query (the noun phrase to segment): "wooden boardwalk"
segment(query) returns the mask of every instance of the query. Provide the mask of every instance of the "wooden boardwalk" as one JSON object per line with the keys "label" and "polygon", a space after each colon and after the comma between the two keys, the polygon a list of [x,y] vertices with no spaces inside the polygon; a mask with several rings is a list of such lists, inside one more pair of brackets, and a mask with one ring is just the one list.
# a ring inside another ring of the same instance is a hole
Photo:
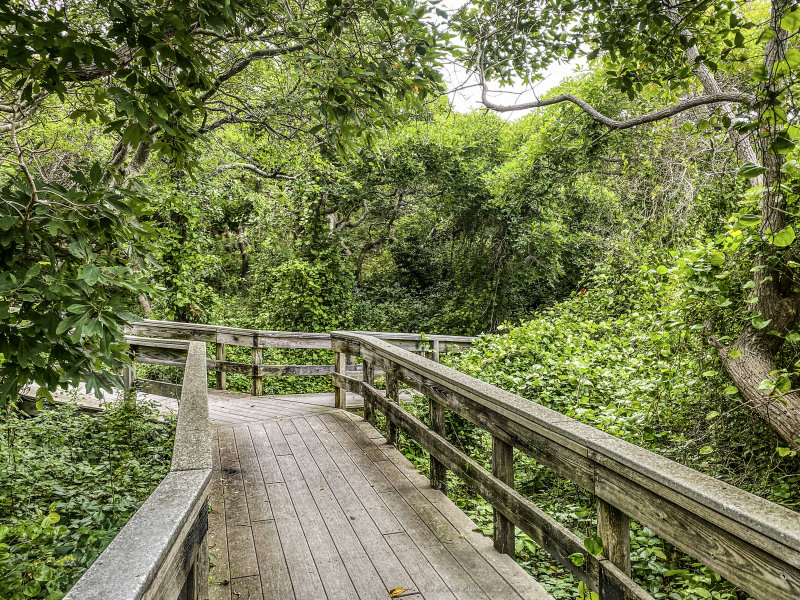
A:
{"label": "wooden boardwalk", "polygon": [[545,600],[550,597],[514,560],[494,550],[491,540],[475,530],[477,526],[442,493],[434,490],[410,462],[359,416],[327,406],[325,397],[306,402],[291,398],[242,396],[228,400],[228,412],[215,408],[212,448],[214,471],[210,499],[209,544],[212,555],[210,600],[376,600],[388,598],[391,589],[406,588],[400,597],[436,600],[474,599],[487,600]]}

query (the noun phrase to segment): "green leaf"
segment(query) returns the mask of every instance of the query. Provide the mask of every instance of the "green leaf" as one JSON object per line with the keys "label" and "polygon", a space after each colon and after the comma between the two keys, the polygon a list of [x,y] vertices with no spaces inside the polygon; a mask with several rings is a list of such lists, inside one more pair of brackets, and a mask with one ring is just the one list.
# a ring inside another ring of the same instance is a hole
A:
{"label": "green leaf", "polygon": [[730,396],[734,395],[738,393],[738,388],[734,386],[728,386],[724,388],[723,393]]}
{"label": "green leaf", "polygon": [[668,268],[663,265],[661,265],[656,268],[656,272],[660,275],[664,275],[668,273]]}
{"label": "green leaf", "polygon": [[791,332],[786,335],[786,341],[793,344],[796,343],[800,342],[800,333],[796,332]]}
{"label": "green leaf", "polygon": [[776,38],[776,31],[771,27],[767,27],[760,35],[757,41],[758,44],[766,43],[766,42]]}
{"label": "green leaf", "polygon": [[52,525],[60,521],[60,515],[57,513],[51,512],[43,519],[42,523],[45,525]]}
{"label": "green leaf", "polygon": [[796,33],[800,28],[800,10],[794,10],[794,11],[787,13],[781,18],[780,23],[780,27],[786,31],[790,33]]}
{"label": "green leaf", "polygon": [[780,247],[790,246],[795,239],[795,232],[792,226],[789,226],[774,234],[768,236],[769,241],[774,245]]}
{"label": "green leaf", "polygon": [[711,420],[719,416],[720,413],[717,411],[710,411],[706,416],[706,420]]}
{"label": "green leaf", "polygon": [[751,323],[754,328],[758,330],[764,329],[771,321],[771,319],[764,320],[760,317],[754,317],[751,319]]}
{"label": "green leaf", "polygon": [[42,582],[46,582],[51,580],[55,572],[52,568],[44,564],[40,564],[36,569],[33,574],[33,578],[37,581]]}
{"label": "green leaf", "polygon": [[[783,155],[787,154],[795,148],[795,143],[786,136],[782,135],[778,135],[775,139],[769,149],[774,153]],[[798,54],[798,59],[800,59],[800,51],[796,51]]]}
{"label": "green leaf", "polygon": [[766,168],[751,162],[745,162],[740,168],[738,172],[738,176],[744,178],[753,178],[766,172]]}
{"label": "green leaf", "polygon": [[41,591],[41,586],[39,582],[34,580],[27,583],[23,589],[23,594],[30,597],[34,597],[39,595]]}
{"label": "green leaf", "polygon": [[598,556],[602,554],[603,550],[603,543],[601,538],[595,534],[584,539],[584,546],[586,550],[590,554],[594,556]]}
{"label": "green leaf", "polygon": [[784,58],[790,67],[794,68],[800,65],[800,52],[796,49],[792,48],[787,51]]}
{"label": "green leaf", "polygon": [[703,455],[707,455],[713,452],[714,451],[712,447],[710,446],[704,446],[699,450],[699,454]]}
{"label": "green leaf", "polygon": [[99,183],[102,177],[102,169],[98,162],[94,162],[90,170],[90,180],[93,185]]}
{"label": "green leaf", "polygon": [[99,279],[100,273],[99,269],[95,265],[91,264],[88,264],[83,266],[83,273],[82,277],[87,284],[91,286],[95,285]]}
{"label": "green leaf", "polygon": [[709,259],[709,261],[712,266],[719,267],[723,265],[725,261],[725,254],[717,251],[712,253]]}
{"label": "green leaf", "polygon": [[581,553],[574,553],[569,556],[570,561],[575,565],[579,567],[583,565],[585,561],[585,555]]}

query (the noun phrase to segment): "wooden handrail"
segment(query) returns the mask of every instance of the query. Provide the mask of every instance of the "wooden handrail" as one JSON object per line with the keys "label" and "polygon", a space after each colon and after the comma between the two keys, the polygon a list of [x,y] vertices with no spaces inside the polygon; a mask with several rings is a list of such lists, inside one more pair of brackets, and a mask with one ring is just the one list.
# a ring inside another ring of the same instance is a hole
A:
{"label": "wooden handrail", "polygon": [[204,343],[192,342],[186,349],[185,369],[172,460],[171,470],[139,509],[67,594],[63,600],[139,600],[145,598],[156,598],[162,600],[203,600],[208,598],[209,564],[208,559],[208,497],[212,468],[206,380],[206,353]]}
{"label": "wooden handrail", "polygon": [[[133,336],[198,341],[256,348],[281,348],[330,349],[331,334],[247,329],[205,324],[182,323],[169,321],[145,320],[131,323],[128,333]],[[429,350],[435,341],[444,348],[440,351],[445,352],[450,348],[468,348],[474,341],[475,337],[432,334],[428,335],[424,334],[387,332],[359,332],[354,333],[370,335],[392,342],[399,346],[409,350]]]}
{"label": "wooden handrail", "polygon": [[[403,430],[430,453],[432,465],[443,465],[469,484],[496,509],[495,542],[497,548],[513,554],[507,530],[512,522],[604,599],[644,600],[652,597],[630,578],[629,519],[635,519],[759,600],[783,600],[800,597],[800,514],[789,510],[523,398],[371,336],[353,332],[331,332],[337,367],[345,364],[344,355],[360,356],[365,365],[364,376],[358,380],[339,368],[332,378],[339,397],[351,391],[365,398],[365,415],[371,418],[376,409],[384,413],[389,424],[387,439],[397,442],[396,427]],[[597,498],[599,536],[604,540],[604,556],[597,558],[587,554],[580,539],[513,489],[513,477],[509,477],[510,448],[516,448],[587,490]],[[445,440],[440,412],[448,408],[493,435],[493,474]],[[437,415],[431,428],[402,409],[396,401],[398,380],[427,395]],[[372,370],[381,368],[387,375],[387,395],[375,389]],[[442,470],[431,468],[432,484],[441,486]],[[579,568],[569,557],[581,553],[585,559]]]}
{"label": "wooden handrail", "polygon": [[[204,324],[181,323],[166,321],[146,320],[130,324],[125,340],[134,349],[134,357],[137,362],[156,365],[182,367],[184,363],[189,340],[216,344],[216,360],[207,360],[208,370],[216,372],[217,389],[226,389],[226,374],[231,373],[252,377],[252,395],[262,395],[262,378],[270,376],[330,376],[335,370],[334,365],[284,365],[262,364],[262,348],[299,349],[331,349],[331,336],[327,333],[289,332],[246,329]],[[408,350],[427,354],[438,361],[441,354],[464,349],[470,347],[475,338],[464,336],[428,335],[408,333],[374,332],[356,332],[374,336],[391,342]],[[176,397],[181,391],[172,384],[148,380],[139,380],[135,385],[144,392]],[[228,345],[252,348],[252,363],[245,363],[226,360]],[[350,370],[360,370],[360,365],[351,365]]]}

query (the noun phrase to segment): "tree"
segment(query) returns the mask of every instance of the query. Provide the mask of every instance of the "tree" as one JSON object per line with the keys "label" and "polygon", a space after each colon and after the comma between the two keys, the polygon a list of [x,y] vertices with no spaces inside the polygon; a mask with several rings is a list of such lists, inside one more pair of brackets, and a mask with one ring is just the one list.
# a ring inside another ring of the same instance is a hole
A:
{"label": "tree", "polygon": [[[456,21],[469,50],[464,59],[477,73],[487,108],[498,111],[529,109],[569,102],[613,132],[663,120],[701,106],[707,107],[706,123],[725,131],[742,164],[742,172],[756,190],[749,195],[758,199],[755,216],[737,220],[737,231],[752,235],[752,283],[737,300],[740,305],[747,302],[749,315],[731,340],[715,334],[722,326],[708,322],[710,344],[717,348],[721,362],[749,406],[760,414],[785,440],[797,447],[800,443],[800,396],[783,382],[775,359],[787,336],[795,329],[800,308],[800,285],[794,265],[797,246],[795,239],[795,142],[800,136],[792,106],[796,79],[793,71],[800,63],[800,52],[789,43],[800,28],[800,10],[792,0],[771,0],[763,23],[756,25],[762,5],[730,0],[704,0],[688,3],[649,0],[566,2],[543,0],[533,3],[502,4],[484,0],[460,12]],[[655,110],[615,121],[575,95],[562,94],[524,104],[504,107],[490,100],[487,80],[492,76],[508,82],[514,75],[532,83],[550,63],[582,54],[604,67],[608,84],[635,98],[670,97],[672,101]]]}
{"label": "tree", "polygon": [[[0,263],[4,266],[0,278],[0,404],[15,397],[20,387],[33,380],[47,389],[84,380],[89,388],[109,387],[126,358],[121,329],[131,316],[124,309],[131,294],[140,295],[143,306],[152,290],[141,281],[151,263],[149,243],[158,242],[146,212],[148,191],[137,179],[155,158],[174,172],[190,172],[196,164],[196,143],[205,135],[230,125],[250,124],[268,130],[276,119],[265,88],[248,88],[252,71],[268,65],[291,86],[283,91],[298,111],[286,114],[280,127],[314,138],[318,144],[341,150],[372,127],[386,126],[420,103],[439,86],[435,66],[443,36],[425,22],[426,11],[412,0],[397,3],[384,0],[297,2],[194,0],[102,0],[91,5],[34,3],[17,0],[0,5],[0,121],[2,168],[0,172]],[[63,147],[65,141],[49,134],[66,123],[70,140],[86,135],[80,152]],[[259,82],[272,90],[281,88],[274,79]]]}

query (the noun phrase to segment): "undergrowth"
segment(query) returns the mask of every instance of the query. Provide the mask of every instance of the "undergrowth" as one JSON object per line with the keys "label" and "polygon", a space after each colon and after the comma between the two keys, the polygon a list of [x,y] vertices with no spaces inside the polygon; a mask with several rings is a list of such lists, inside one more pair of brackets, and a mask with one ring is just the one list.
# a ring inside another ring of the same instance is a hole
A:
{"label": "undergrowth", "polygon": [[[674,295],[675,289],[655,270],[646,268],[632,274],[606,267],[596,271],[593,288],[540,312],[521,324],[506,327],[500,334],[481,337],[470,351],[447,359],[450,366],[736,486],[796,510],[800,507],[800,460],[785,453],[773,432],[743,406],[699,336],[689,328]],[[746,600],[748,596],[638,522],[631,524],[632,577],[655,598],[675,600]],[[515,452],[516,488],[551,516],[582,538],[592,538],[597,530],[593,496],[527,456]],[[515,557],[556,599],[594,599],[561,565],[518,530]],[[447,437],[467,454],[491,469],[491,437],[461,418],[448,412]],[[492,535],[492,507],[451,474],[447,485],[450,498],[470,516],[485,534]],[[421,448],[403,435],[400,449],[425,473],[429,460]],[[421,419],[427,420],[427,400],[419,398],[408,408]]]}
{"label": "undergrowth", "polygon": [[75,405],[61,405],[32,417],[9,411],[0,419],[0,598],[11,600],[38,598],[53,600],[60,599],[98,556],[169,471],[175,427],[174,416],[159,421],[154,406],[126,401],[108,405],[105,411],[94,415],[81,412]]}

